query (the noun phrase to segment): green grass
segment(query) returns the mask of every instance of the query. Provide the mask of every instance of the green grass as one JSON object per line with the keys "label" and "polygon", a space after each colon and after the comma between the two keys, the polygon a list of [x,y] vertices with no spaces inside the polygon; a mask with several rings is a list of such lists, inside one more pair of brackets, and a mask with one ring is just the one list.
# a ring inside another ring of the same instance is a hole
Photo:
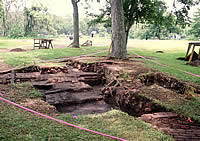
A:
{"label": "green grass", "polygon": [[[103,141],[114,140],[107,137],[102,136],[91,133],[61,124],[32,114],[24,111],[15,107],[8,105],[9,108],[1,107],[0,116],[0,140],[23,140],[27,141],[34,140],[45,140],[52,141],[56,140],[75,141],[82,140],[99,141]],[[79,126],[97,131],[115,136],[133,141],[143,140],[141,141],[173,140],[172,138],[154,129],[148,124],[140,120],[130,116],[117,110],[113,110],[104,114],[98,115],[79,116],[76,120],[69,115],[62,115],[56,118]]]}
{"label": "green grass", "polygon": [[186,118],[189,117],[192,119],[197,121],[200,122],[200,108],[199,110],[200,104],[200,98],[196,97],[194,97],[190,100],[184,99],[168,102],[166,102],[162,103],[162,105],[170,109],[172,109],[178,113],[186,117]]}
{"label": "green grass", "polygon": [[30,40],[13,40],[9,39],[7,40],[0,40],[0,49],[7,49],[20,48],[24,48],[24,49],[28,48],[32,48],[32,42],[34,41]]}
{"label": "green grass", "polygon": [[[0,100],[0,140],[10,141],[11,140],[20,140],[27,141],[44,140],[53,141],[57,140],[72,141],[80,141],[84,140],[95,141],[108,141],[113,139],[85,131],[47,119],[26,111]],[[156,129],[152,128],[150,124],[146,123],[139,119],[131,116],[118,110],[113,110],[103,114],[82,116],[78,116],[78,118],[74,118],[70,115],[64,114],[58,115],[51,113],[53,117],[75,125],[93,130],[132,141],[139,141],[137,140],[146,141],[172,141],[173,138],[164,134]],[[28,99],[34,99],[41,96],[37,90],[33,89],[30,85],[26,84],[21,84],[12,86],[3,85],[0,86],[1,90],[4,94],[4,98],[5,98],[17,103],[22,103]],[[34,108],[38,109],[36,104]]]}
{"label": "green grass", "polygon": [[69,57],[83,55],[92,53],[107,49],[105,48],[107,47],[85,47],[83,48],[64,48],[48,49],[44,49],[36,50],[25,52],[16,52],[0,53],[0,58],[4,60],[4,62],[12,66],[16,66],[25,62],[30,61],[36,61],[45,60],[56,59],[65,57]]}
{"label": "green grass", "polygon": [[200,97],[194,96],[189,99],[184,98],[183,94],[182,96],[178,94],[175,94],[173,95],[177,97],[172,99],[170,97],[172,96],[168,95],[168,99],[162,99],[157,96],[154,96],[146,94],[140,94],[140,95],[145,97],[151,100],[152,100],[152,102],[160,105],[164,107],[168,110],[170,111],[174,111],[175,113],[179,114],[186,119],[189,117],[193,120],[200,122]]}
{"label": "green grass", "polygon": [[[135,48],[130,48],[128,49],[133,50],[138,54],[144,56],[149,56],[157,58],[155,59],[157,60],[153,60],[162,64],[168,65],[170,67],[165,67],[149,61],[145,61],[147,66],[153,69],[159,70],[159,71],[168,73],[182,80],[189,81],[199,84],[200,84],[200,80],[199,77],[193,76],[180,71],[185,71],[190,72],[194,74],[200,75],[200,72],[199,67],[189,66],[191,65],[186,65],[187,61],[177,60],[177,58],[181,57],[185,57],[186,52],[187,48],[187,42],[185,41],[142,41],[145,43],[138,44],[141,42],[137,41],[136,42],[134,46],[133,42],[130,46]],[[156,53],[156,51],[164,51],[164,53]],[[133,55],[133,54],[130,50],[128,53]],[[198,49],[197,46],[196,49]],[[195,51],[198,52],[198,50]]]}
{"label": "green grass", "polygon": [[[148,61],[146,64],[148,67],[164,72],[168,73],[176,77],[186,81],[191,81],[195,83],[200,84],[199,78],[179,71],[180,70],[190,72],[194,74],[200,75],[199,67],[193,67],[185,64],[188,62],[177,60],[176,58],[180,57],[184,57],[188,46],[188,41],[178,41],[174,40],[166,41],[153,40],[155,41],[147,40],[129,40],[128,46],[132,51],[132,49],[139,54],[145,56],[151,56],[157,58],[157,62],[170,66],[169,68],[157,65],[157,64]],[[71,48],[59,48],[51,49],[47,50],[45,49],[35,50],[24,52],[14,52],[0,53],[0,58],[4,60],[4,62],[12,66],[16,66],[22,63],[29,61],[36,61],[54,59],[60,58],[67,57],[82,55],[91,53],[106,49],[108,49],[107,45],[111,44],[109,39],[101,38],[94,38],[94,45],[104,45],[101,47],[84,47],[79,49]],[[0,49],[3,48],[8,49],[20,47],[24,49],[32,49],[33,40],[0,40]],[[67,41],[64,39],[58,39],[53,42],[53,44],[60,44],[65,45],[70,43],[72,41]],[[87,38],[82,38],[80,42],[84,42]],[[156,51],[164,51],[164,53],[156,53]],[[101,53],[97,55],[106,55],[106,53]],[[196,47],[196,51],[198,52],[198,47]],[[134,53],[129,52],[130,55]]]}
{"label": "green grass", "polygon": [[[0,101],[0,140],[52,140],[92,140],[96,141],[109,140],[109,138],[97,135],[83,131],[52,121],[42,118]],[[68,115],[61,115],[56,117],[56,118],[87,128],[133,141],[144,140],[173,140],[172,138],[154,129],[148,124],[138,119],[117,110],[114,110],[103,114],[97,115],[80,116],[75,119]],[[177,71],[179,69],[200,75],[199,68],[185,65],[186,62],[175,60],[179,57],[184,57],[187,47],[187,41],[144,41],[130,40],[128,47],[134,47],[134,51],[143,56],[151,56],[157,58],[157,62],[168,65],[172,68],[168,68],[157,65],[151,62],[146,62],[147,66],[170,74],[186,81],[191,81],[200,84],[199,78]],[[102,47],[86,47],[78,49],[72,48],[58,48],[46,50],[42,49],[41,50],[37,49],[32,51],[22,52],[14,52],[0,53],[0,57],[8,64],[12,66],[16,66],[24,62],[31,61],[36,61],[54,59],[82,55],[99,51],[109,48],[102,45]],[[184,115],[200,121],[199,110],[193,110],[199,108],[200,104],[200,100],[197,98],[190,100],[180,100],[169,102],[165,102],[159,101],[160,104],[179,113],[184,113]],[[9,99],[16,102],[20,102],[24,98],[29,98],[42,97],[42,95],[37,91],[31,88],[26,88],[26,85],[19,85],[21,92],[17,89],[7,89],[3,91],[12,91],[13,95],[10,96]],[[31,49],[32,41],[22,42],[19,40],[0,40],[0,48],[12,49],[11,48],[23,47],[27,49]],[[162,54],[154,53],[158,50],[166,52]],[[104,44],[108,46],[110,42],[104,40]],[[98,39],[95,43],[101,43],[102,39]],[[105,53],[101,53],[97,55],[105,55]],[[62,41],[63,44],[66,41]],[[133,54],[130,51],[129,54]]]}

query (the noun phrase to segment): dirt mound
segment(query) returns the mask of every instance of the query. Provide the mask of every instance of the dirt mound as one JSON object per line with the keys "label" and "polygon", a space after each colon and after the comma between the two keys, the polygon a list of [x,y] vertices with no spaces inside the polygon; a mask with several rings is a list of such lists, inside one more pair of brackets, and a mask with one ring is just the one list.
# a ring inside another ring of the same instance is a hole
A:
{"label": "dirt mound", "polygon": [[156,51],[156,53],[164,53],[164,51]]}
{"label": "dirt mound", "polygon": [[14,48],[16,49],[11,49],[10,52],[22,52],[27,51],[21,48]]}
{"label": "dirt mound", "polygon": [[[189,61],[189,59],[191,55],[191,54],[186,57],[188,58],[183,57],[179,57],[175,59],[179,60]],[[198,60],[198,55],[194,50],[194,52],[193,56],[192,61]]]}
{"label": "dirt mound", "polygon": [[192,61],[190,64],[190,65],[198,67],[200,66],[200,60],[194,60],[196,61]]}

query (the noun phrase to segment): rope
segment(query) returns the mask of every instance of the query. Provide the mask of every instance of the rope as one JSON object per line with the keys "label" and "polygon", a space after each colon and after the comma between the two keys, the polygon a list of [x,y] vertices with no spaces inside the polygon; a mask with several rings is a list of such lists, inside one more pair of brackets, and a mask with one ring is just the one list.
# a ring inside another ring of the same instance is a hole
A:
{"label": "rope", "polygon": [[130,51],[137,56],[145,60],[152,62],[161,66],[162,66],[174,69],[182,72],[193,76],[200,77],[200,75],[194,74],[190,72],[185,71],[178,69],[175,68],[164,64],[162,64],[158,62],[148,59],[143,56],[142,56],[131,50],[128,51]]}
{"label": "rope", "polygon": [[[1,100],[13,105],[22,109],[30,112],[40,116],[44,117],[48,119],[53,120],[66,125],[76,128],[90,132],[100,135],[108,137],[114,139],[124,141],[129,141],[127,140],[113,136],[99,132],[95,131],[85,128],[69,123],[63,121],[52,117],[48,116],[32,110],[24,107],[8,100],[1,97],[0,97],[0,101]],[[0,96],[2,96],[4,95],[1,94],[0,92]]]}
{"label": "rope", "polygon": [[105,52],[108,50],[104,50],[102,51],[101,51],[89,54],[77,56],[71,57],[67,57],[56,59],[47,60],[33,61],[28,61],[18,65],[18,66],[15,67],[9,70],[0,71],[0,73],[10,72],[14,70],[18,69],[24,65],[24,64],[29,63],[36,63],[47,62],[62,61],[68,59],[72,59],[79,58],[87,56],[89,56],[101,53]]}

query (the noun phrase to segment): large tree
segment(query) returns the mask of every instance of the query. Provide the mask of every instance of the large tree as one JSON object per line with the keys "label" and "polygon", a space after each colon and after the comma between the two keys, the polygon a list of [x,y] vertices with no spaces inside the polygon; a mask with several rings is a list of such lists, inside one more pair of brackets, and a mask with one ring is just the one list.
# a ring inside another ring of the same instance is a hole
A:
{"label": "large tree", "polygon": [[[72,43],[69,45],[76,48],[79,48],[79,13],[78,6],[78,2],[80,2],[80,0],[71,0],[73,8],[73,29],[74,33],[72,34],[74,34],[74,38]],[[87,2],[89,2],[89,0],[84,0]],[[100,2],[100,0],[97,0],[97,2]]]}
{"label": "large tree", "polygon": [[[129,31],[133,24],[141,23],[145,24],[147,23],[157,25],[163,24],[163,21],[168,19],[166,18],[162,18],[165,16],[166,8],[165,3],[161,0],[122,0],[123,7],[124,17],[124,23],[125,29],[126,35],[125,33],[126,39],[126,43],[127,45],[128,35]],[[179,24],[183,26],[187,24],[188,18],[188,11],[190,8],[192,6],[199,3],[199,0],[174,0],[174,7],[176,7],[176,3],[179,3],[183,5],[183,7],[179,9],[175,9],[171,15],[175,15],[176,17],[176,24]],[[110,14],[112,17],[112,8],[109,3],[113,1],[111,0],[107,0],[106,8],[100,10],[103,12],[99,15],[97,15],[89,14],[95,17],[97,18],[90,23],[105,23],[109,26],[111,22],[111,19]],[[112,55],[114,56],[118,56],[117,54],[115,55],[114,54],[119,52],[112,50]],[[119,55],[119,56],[123,56],[124,55]],[[120,47],[124,48],[123,46]]]}
{"label": "large tree", "polygon": [[114,58],[127,59],[126,39],[125,32],[124,20],[124,16],[123,9],[122,0],[111,0],[111,8],[112,26],[112,50],[111,57]]}
{"label": "large tree", "polygon": [[73,28],[74,34],[73,32],[74,37],[73,42],[71,45],[72,47],[79,48],[79,17],[78,6],[78,2],[80,2],[80,0],[71,0],[73,8]]}
{"label": "large tree", "polygon": [[[143,1],[137,0],[122,0],[121,6],[123,7],[123,11],[122,11],[124,19],[125,35],[125,45],[127,45],[128,37],[129,32],[133,24],[142,23],[152,23],[156,22],[157,23],[162,21],[163,19],[163,14],[165,13],[166,9],[165,3],[160,0],[141,0]],[[112,8],[109,2],[106,3],[106,8],[102,9],[101,10],[102,13],[99,15],[95,15],[91,14],[94,18],[95,19],[91,21],[90,24],[91,25],[98,23],[105,23],[105,26],[111,26],[111,22],[113,24],[111,21],[112,17],[113,18],[111,13],[112,9]],[[110,16],[111,14],[111,18]]]}

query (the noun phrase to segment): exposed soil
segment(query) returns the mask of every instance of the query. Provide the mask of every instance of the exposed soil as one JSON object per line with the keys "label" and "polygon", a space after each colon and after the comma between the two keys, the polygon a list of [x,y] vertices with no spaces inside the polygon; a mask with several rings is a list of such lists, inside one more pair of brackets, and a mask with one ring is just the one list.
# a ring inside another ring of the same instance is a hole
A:
{"label": "exposed soil", "polygon": [[169,112],[159,112],[161,113],[145,114],[140,117],[140,119],[142,119],[144,121],[152,124],[154,128],[156,128],[162,131],[167,134],[171,135],[178,141],[199,141],[200,139],[200,124],[196,122],[190,121],[190,119],[187,120],[189,121],[182,120],[179,118],[177,114]]}
{"label": "exposed soil", "polygon": [[[104,99],[106,102],[119,108],[123,111],[135,116],[139,116],[143,120],[152,124],[156,128],[168,134],[173,136],[177,140],[200,140],[199,132],[200,124],[191,120],[187,120],[174,112],[171,112],[166,109],[158,104],[154,103],[152,100],[154,99],[162,101],[175,101],[181,98],[189,98],[190,90],[194,94],[200,95],[200,86],[192,83],[187,83],[176,78],[159,72],[154,71],[144,67],[141,62],[136,62],[127,61],[121,62],[122,61],[103,60],[105,61],[100,60],[101,64],[103,64],[104,68],[105,77],[107,84],[102,90],[102,95],[104,95]],[[85,70],[85,68],[92,70],[91,68],[94,68],[93,65],[89,65],[85,66],[84,63],[89,61],[89,57],[87,58],[79,58],[75,60],[72,64],[76,67]]]}
{"label": "exposed soil", "polygon": [[[179,115],[154,102],[152,98],[163,101],[177,100],[181,96],[187,95],[191,91],[199,96],[200,92],[200,86],[191,83],[187,83],[177,79],[177,78],[150,69],[144,66],[142,61],[134,60],[134,56],[130,61],[108,60],[104,57],[96,57],[92,56],[90,57],[84,57],[71,60],[66,60],[61,62],[66,62],[66,66],[60,67],[46,67],[32,66],[16,70],[15,79],[16,83],[28,82],[45,94],[45,101],[54,106],[44,106],[43,108],[37,109],[37,103],[42,106],[47,104],[37,100],[26,100],[20,103],[25,106],[31,107],[36,110],[53,111],[56,109],[60,112],[66,113],[72,115],[82,115],[102,113],[108,111],[113,108],[118,108],[125,112],[129,113],[131,115],[140,117],[143,120],[152,124],[156,128],[172,136],[177,140],[200,140],[200,127],[198,122],[187,121]],[[0,84],[9,84],[11,79],[11,74],[0,74]]]}
{"label": "exposed soil", "polygon": [[[56,107],[58,111],[73,115],[83,115],[106,112],[113,108],[107,104],[103,100],[103,96],[100,95],[101,81],[101,75],[97,73],[93,72],[84,72],[75,68],[69,66],[59,67],[48,67],[31,66],[17,69],[15,75],[15,80],[14,78],[15,83],[19,83],[28,82],[41,91],[45,96],[45,101],[52,105]],[[9,84],[11,80],[11,74],[7,73],[9,74],[4,74],[0,76],[0,84]],[[37,106],[33,108],[34,103],[38,100],[32,100],[21,103],[31,108],[36,109]],[[39,110],[40,111],[44,110],[45,112],[49,107],[44,107]],[[40,105],[45,105],[44,103]],[[42,102],[38,102],[38,104],[40,103]]]}
{"label": "exposed soil", "polygon": [[0,71],[8,70],[12,68],[12,67],[7,64],[5,64],[1,59],[0,61]]}
{"label": "exposed soil", "polygon": [[193,57],[191,63],[189,64],[188,62],[191,55],[190,53],[187,57],[188,58],[182,57],[177,58],[177,60],[187,61],[187,63],[185,64],[187,64],[198,67],[200,66],[200,60],[198,58],[198,54],[194,51]]}
{"label": "exposed soil", "polygon": [[23,52],[27,50],[20,48],[14,48],[16,49],[11,49],[10,52]]}

